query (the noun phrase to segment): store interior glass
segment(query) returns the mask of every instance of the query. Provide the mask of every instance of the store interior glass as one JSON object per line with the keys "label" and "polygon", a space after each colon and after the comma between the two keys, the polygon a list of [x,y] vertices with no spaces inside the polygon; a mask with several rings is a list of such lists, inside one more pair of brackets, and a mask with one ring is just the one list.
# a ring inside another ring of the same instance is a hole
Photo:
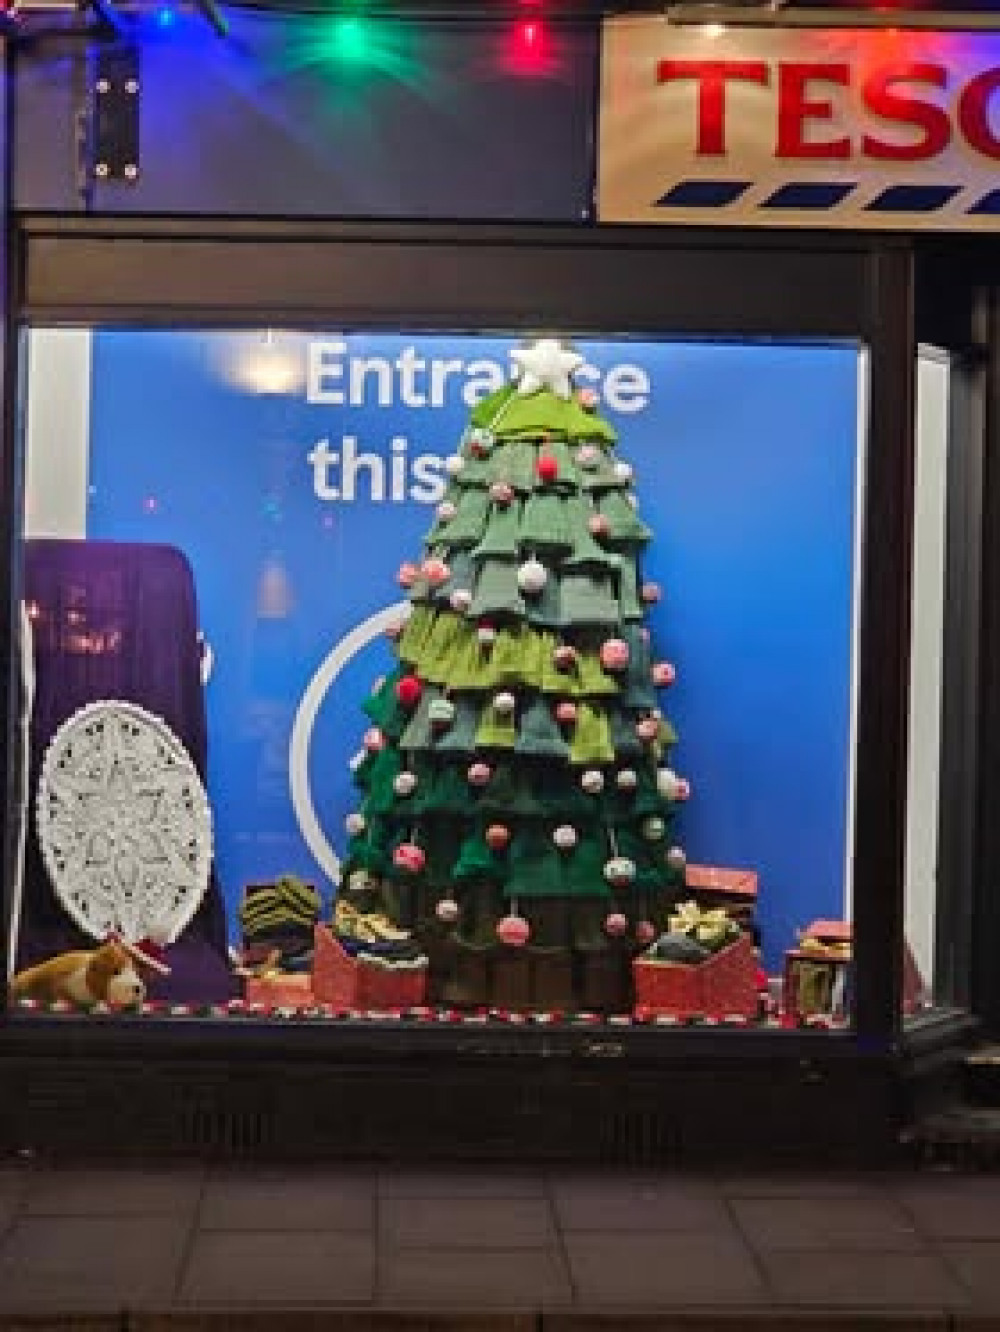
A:
{"label": "store interior glass", "polygon": [[[645,1024],[840,1029],[850,1025],[854,757],[868,357],[859,345],[412,332],[35,328],[25,336],[23,596],[19,829],[23,848],[10,947],[13,1011],[110,1021],[119,1017],[360,1022],[392,1014],[408,1021]],[[933,961],[918,885],[935,850],[910,839],[904,1003],[909,1014],[926,1009]]]}

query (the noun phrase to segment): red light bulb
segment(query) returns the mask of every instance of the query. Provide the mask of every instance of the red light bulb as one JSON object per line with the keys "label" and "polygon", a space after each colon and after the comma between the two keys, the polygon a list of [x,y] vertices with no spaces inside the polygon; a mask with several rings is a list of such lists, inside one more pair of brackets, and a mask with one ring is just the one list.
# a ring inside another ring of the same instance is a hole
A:
{"label": "red light bulb", "polygon": [[550,57],[548,35],[546,24],[541,20],[533,17],[519,20],[513,27],[509,41],[507,61],[512,72],[524,75],[538,74],[544,72]]}

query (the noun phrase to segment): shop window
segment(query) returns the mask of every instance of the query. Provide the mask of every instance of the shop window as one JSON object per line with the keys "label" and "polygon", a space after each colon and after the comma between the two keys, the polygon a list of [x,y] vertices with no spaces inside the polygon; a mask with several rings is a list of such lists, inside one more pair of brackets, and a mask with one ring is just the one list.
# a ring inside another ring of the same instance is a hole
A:
{"label": "shop window", "polygon": [[[773,1028],[850,1026],[854,735],[867,357],[856,345],[578,338],[552,345],[493,334],[35,329],[28,334],[23,565],[23,857],[12,930],[13,1009],[114,1022],[116,1015],[363,1022],[391,1010],[417,1021],[720,1024]],[[907,924],[917,966],[932,973],[922,876],[933,857],[912,830]],[[934,769],[932,707],[913,758],[923,774]],[[931,519],[916,578],[940,561]],[[937,697],[938,682],[920,678],[914,694]]]}

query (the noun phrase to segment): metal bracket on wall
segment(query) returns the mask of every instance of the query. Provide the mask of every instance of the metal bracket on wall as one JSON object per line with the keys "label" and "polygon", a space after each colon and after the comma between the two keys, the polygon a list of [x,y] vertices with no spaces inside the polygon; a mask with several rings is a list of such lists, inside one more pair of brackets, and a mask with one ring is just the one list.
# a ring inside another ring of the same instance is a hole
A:
{"label": "metal bracket on wall", "polygon": [[134,183],[139,175],[140,58],[138,46],[116,45],[98,49],[94,61],[93,107],[94,127],[92,151],[93,175],[99,181],[115,180]]}

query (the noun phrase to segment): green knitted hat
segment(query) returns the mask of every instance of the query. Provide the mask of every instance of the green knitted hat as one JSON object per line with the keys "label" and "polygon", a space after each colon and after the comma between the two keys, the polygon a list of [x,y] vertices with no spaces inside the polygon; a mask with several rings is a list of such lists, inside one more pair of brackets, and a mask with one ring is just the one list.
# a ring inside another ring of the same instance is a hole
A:
{"label": "green knitted hat", "polygon": [[598,512],[609,521],[608,539],[612,544],[634,546],[644,544],[652,538],[652,530],[641,521],[622,489],[611,489],[601,492],[597,502]]}
{"label": "green knitted hat", "polygon": [[565,891],[563,854],[557,849],[549,835],[538,827],[527,825],[515,833],[510,845],[509,856],[509,867],[505,884],[505,893],[508,897],[529,898],[541,896],[562,896]]}
{"label": "green knitted hat", "polygon": [[608,717],[606,711],[582,699],[577,706],[577,714],[571,744],[571,761],[575,764],[599,765],[614,761],[614,752],[611,744]]}
{"label": "green knitted hat", "polygon": [[454,718],[450,726],[445,729],[433,732],[433,748],[436,754],[456,756],[472,755],[477,745],[475,738],[479,720],[480,705],[476,696],[463,693],[456,693],[450,697],[455,709]]}
{"label": "green knitted hat", "polygon": [[482,706],[475,739],[477,748],[494,748],[509,749],[513,747],[518,737],[516,712],[502,713],[495,707],[494,698],[490,695]]}
{"label": "green knitted hat", "polygon": [[561,581],[561,613],[564,624],[576,626],[594,625],[615,627],[618,623],[618,601],[611,578],[594,570],[564,571]]}
{"label": "green knitted hat", "polygon": [[485,529],[491,505],[488,493],[484,488],[468,484],[463,471],[463,484],[460,486],[455,515],[449,520],[437,522],[427,540],[427,546],[443,541],[451,548],[462,546],[473,546],[481,537]]}
{"label": "green knitted hat", "polygon": [[535,491],[525,502],[520,524],[520,546],[523,550],[537,552],[547,551],[552,555],[568,553],[573,549],[574,541],[568,520],[567,505],[564,496],[550,489]]}
{"label": "green knitted hat", "polygon": [[517,580],[518,564],[516,560],[489,558],[480,563],[470,614],[474,617],[486,618],[498,615],[523,616],[525,608]]}
{"label": "green knitted hat", "polygon": [[569,748],[553,715],[550,702],[542,695],[536,695],[524,710],[516,740],[515,751],[518,755],[565,760],[569,758]]}
{"label": "green knitted hat", "polygon": [[424,683],[419,701],[399,739],[399,747],[410,752],[430,749],[432,741],[432,726],[430,718],[430,711],[434,701],[442,699],[442,690],[438,685]]}
{"label": "green knitted hat", "polygon": [[490,557],[514,560],[519,557],[522,520],[521,502],[516,499],[506,506],[493,504],[482,538],[472,550],[472,558],[477,561]]}
{"label": "green knitted hat", "polygon": [[499,879],[502,875],[502,869],[498,858],[488,846],[480,834],[476,833],[465,838],[460,847],[458,856],[451,870],[451,875],[455,880],[488,878]]}

